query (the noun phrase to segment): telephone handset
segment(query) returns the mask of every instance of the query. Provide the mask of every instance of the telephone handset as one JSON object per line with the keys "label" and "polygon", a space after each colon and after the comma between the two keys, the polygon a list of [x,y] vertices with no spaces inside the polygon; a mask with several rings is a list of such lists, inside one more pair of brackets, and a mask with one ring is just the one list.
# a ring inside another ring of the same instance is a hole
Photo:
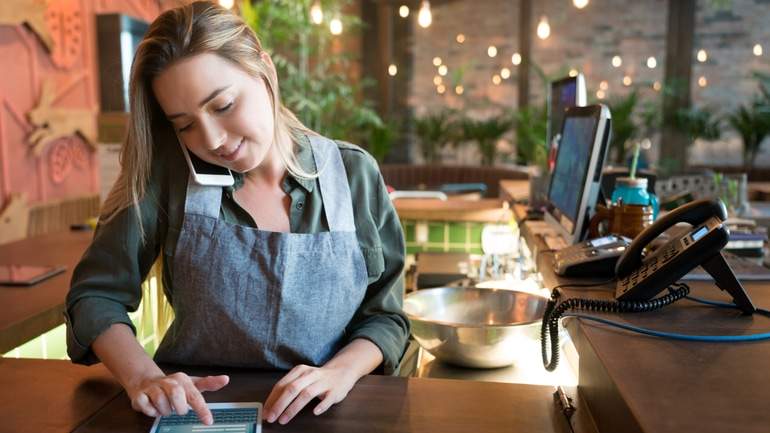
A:
{"label": "telephone handset", "polygon": [[[723,222],[728,217],[723,203],[719,200],[699,200],[681,206],[662,217],[635,238],[618,261],[615,269],[618,280],[614,297],[620,301],[648,301],[700,264],[715,279],[717,286],[726,291],[732,296],[736,305],[744,312],[750,314],[755,311],[755,307],[724,258],[721,251],[729,239],[729,231]],[[681,222],[692,225],[693,229],[670,240],[649,256],[643,259],[642,254],[645,248],[656,238],[674,225]]]}

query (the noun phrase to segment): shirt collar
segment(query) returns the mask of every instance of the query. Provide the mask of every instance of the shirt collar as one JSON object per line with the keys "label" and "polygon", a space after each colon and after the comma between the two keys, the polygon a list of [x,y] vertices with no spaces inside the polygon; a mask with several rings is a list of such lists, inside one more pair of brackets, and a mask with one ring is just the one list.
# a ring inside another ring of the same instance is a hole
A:
{"label": "shirt collar", "polygon": [[[302,170],[311,174],[316,173],[317,168],[315,162],[309,138],[306,134],[301,134],[296,144],[295,153],[297,162]],[[283,183],[283,187],[286,192],[292,191],[294,185],[298,185],[302,187],[308,192],[312,192],[316,183],[314,178],[304,178],[288,172]],[[233,187],[227,187],[232,192],[239,189],[243,184],[243,173],[233,172],[235,182]]]}

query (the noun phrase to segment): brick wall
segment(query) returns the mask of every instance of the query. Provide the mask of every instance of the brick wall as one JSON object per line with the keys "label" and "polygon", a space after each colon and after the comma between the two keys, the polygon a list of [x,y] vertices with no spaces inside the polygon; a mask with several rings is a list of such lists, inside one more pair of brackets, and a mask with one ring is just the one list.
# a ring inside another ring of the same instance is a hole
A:
{"label": "brick wall", "polygon": [[[641,0],[634,2],[619,0],[591,0],[586,8],[579,10],[568,0],[533,0],[533,35],[532,58],[550,79],[565,75],[573,68],[586,76],[590,100],[596,100],[600,82],[607,81],[605,100],[627,94],[632,87],[638,87],[643,98],[659,98],[660,94],[651,87],[655,81],[663,82],[667,9],[667,0]],[[445,106],[464,108],[479,116],[485,116],[503,107],[515,108],[517,99],[517,67],[511,63],[511,55],[518,50],[519,1],[475,0],[458,0],[432,6],[433,22],[427,30],[419,27],[414,18],[414,71],[410,102],[418,115]],[[758,88],[751,71],[770,71],[770,4],[769,0],[734,0],[727,2],[700,0],[698,4],[694,50],[705,49],[709,58],[705,63],[693,62],[692,97],[696,106],[712,106],[727,110],[748,101]],[[740,162],[740,142],[729,132],[719,143],[696,143],[694,157],[736,163]],[[450,71],[442,80],[449,83],[443,95],[439,95],[433,82],[437,70],[432,61],[438,55]],[[545,86],[534,71],[531,75],[530,91],[533,103],[542,103]],[[545,41],[533,36],[541,16],[547,16],[552,33]],[[511,77],[497,85],[491,79],[504,67],[511,69]],[[751,53],[754,43],[762,43],[764,55],[758,58]],[[770,165],[770,151],[760,156],[758,164]],[[497,56],[490,59],[486,49],[491,45],[497,46]],[[613,67],[611,60],[616,54],[622,58],[621,67]],[[456,83],[464,86],[464,94],[456,95],[453,90]],[[698,86],[699,76],[706,76],[707,87]],[[655,57],[656,67],[648,68],[646,59]],[[632,80],[631,86],[625,86],[622,80],[627,74]],[[458,33],[466,35],[462,45],[455,40]],[[458,70],[465,70],[461,80],[457,82]]]}

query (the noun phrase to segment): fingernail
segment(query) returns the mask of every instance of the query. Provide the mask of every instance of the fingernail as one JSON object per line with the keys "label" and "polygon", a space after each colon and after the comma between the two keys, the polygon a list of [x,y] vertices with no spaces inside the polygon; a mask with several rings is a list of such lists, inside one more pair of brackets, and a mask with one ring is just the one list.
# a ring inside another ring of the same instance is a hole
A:
{"label": "fingernail", "polygon": [[282,425],[286,424],[288,421],[288,417],[284,416],[280,418],[279,423]]}

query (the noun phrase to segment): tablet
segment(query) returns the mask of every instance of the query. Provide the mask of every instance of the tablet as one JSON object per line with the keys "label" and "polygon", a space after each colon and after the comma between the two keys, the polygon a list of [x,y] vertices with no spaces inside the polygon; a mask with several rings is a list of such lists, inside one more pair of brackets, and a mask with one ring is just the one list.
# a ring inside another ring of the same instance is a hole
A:
{"label": "tablet", "polygon": [[37,284],[37,283],[61,273],[65,272],[65,267],[61,266],[29,265],[0,265],[0,285],[21,286],[27,286]]}
{"label": "tablet", "polygon": [[221,433],[261,433],[261,414],[262,404],[257,402],[239,402],[237,403],[207,403],[208,408],[212,411],[214,422],[211,426],[202,424],[193,410],[188,411],[187,415],[174,415],[157,417],[149,433]]}

